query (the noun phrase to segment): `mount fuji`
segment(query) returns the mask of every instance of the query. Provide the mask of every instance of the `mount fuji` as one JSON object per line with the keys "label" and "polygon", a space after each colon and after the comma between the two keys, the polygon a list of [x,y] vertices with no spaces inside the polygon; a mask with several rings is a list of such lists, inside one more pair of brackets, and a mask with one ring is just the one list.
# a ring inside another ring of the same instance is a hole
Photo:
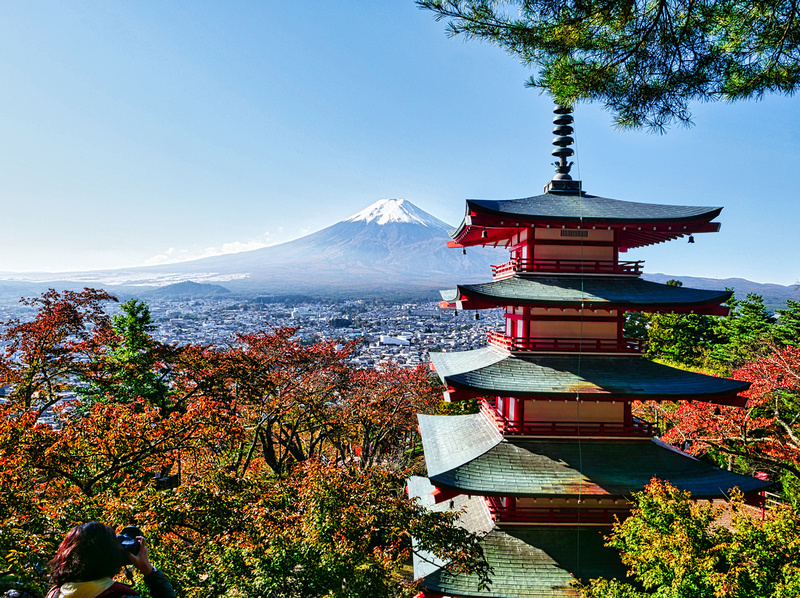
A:
{"label": "mount fuji", "polygon": [[12,280],[40,283],[99,286],[107,288],[156,287],[189,281],[221,284],[234,292],[283,294],[287,293],[351,295],[400,291],[406,293],[429,292],[458,283],[483,281],[491,277],[490,264],[504,262],[509,258],[505,249],[470,248],[464,256],[461,250],[447,248],[448,232],[452,227],[403,199],[382,199],[346,219],[321,230],[289,242],[255,250],[165,265],[74,273],[15,275]]}

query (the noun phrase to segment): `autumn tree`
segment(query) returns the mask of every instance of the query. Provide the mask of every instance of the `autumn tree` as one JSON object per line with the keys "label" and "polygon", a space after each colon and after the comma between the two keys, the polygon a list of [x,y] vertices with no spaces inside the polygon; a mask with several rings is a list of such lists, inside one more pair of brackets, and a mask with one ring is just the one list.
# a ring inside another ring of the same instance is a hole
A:
{"label": "autumn tree", "polygon": [[58,292],[52,289],[35,298],[21,300],[22,304],[38,310],[31,321],[23,322],[17,319],[6,322],[0,336],[5,348],[0,356],[0,386],[10,386],[9,399],[23,409],[34,409],[40,415],[62,399],[64,393],[75,390],[74,379],[83,372],[83,366],[94,347],[92,340],[94,332],[108,326],[108,318],[104,311],[104,303],[117,300],[104,291],[86,288],[83,292],[68,291]]}
{"label": "autumn tree", "polygon": [[330,457],[334,450],[331,439],[335,405],[346,378],[344,359],[353,349],[349,346],[339,350],[332,341],[305,346],[293,338],[297,328],[279,328],[269,332],[262,331],[238,335],[234,346],[224,354],[224,373],[231,393],[245,422],[247,440],[242,449],[237,465],[242,475],[247,472],[256,456],[260,457],[277,476],[288,474],[293,464],[312,458]]}
{"label": "autumn tree", "polygon": [[663,439],[674,444],[690,444],[689,450],[696,454],[711,452],[729,460],[740,459],[751,467],[786,473],[800,481],[800,347],[788,347],[774,350],[733,372],[733,378],[752,382],[752,387],[747,391],[748,403],[746,408],[719,406],[707,403],[684,403],[670,415],[672,427]]}
{"label": "autumn tree", "polygon": [[419,7],[433,11],[437,19],[448,20],[448,34],[495,44],[535,71],[527,85],[548,92],[559,104],[570,105],[580,101],[597,101],[609,110],[619,126],[662,128],[674,122],[690,123],[689,101],[738,100],[758,98],[767,93],[793,94],[800,85],[800,23],[797,3],[762,0],[593,0],[579,1],[514,0],[416,0]]}
{"label": "autumn tree", "polygon": [[356,460],[363,469],[390,460],[395,466],[410,465],[405,457],[417,436],[417,413],[433,413],[441,399],[441,388],[432,382],[429,369],[422,365],[415,368],[404,368],[389,365],[379,370],[350,369],[346,388],[340,395],[336,404],[337,427],[340,431],[337,441],[343,460]]}
{"label": "autumn tree", "polygon": [[620,550],[621,559],[630,570],[635,581],[596,579],[581,588],[582,598],[647,598],[653,596],[664,598],[789,598],[800,594],[800,523],[792,510],[783,508],[773,511],[763,520],[749,514],[741,501],[741,494],[733,493],[731,526],[721,524],[722,508],[692,500],[689,493],[677,489],[665,482],[655,480],[642,492],[634,495],[632,515],[614,526],[607,544]]}
{"label": "autumn tree", "polygon": [[[13,588],[41,598],[46,590],[46,565],[66,531],[81,521],[99,520],[118,527],[134,523],[147,532],[153,562],[165,571],[183,596],[385,597],[413,593],[413,587],[402,566],[414,549],[430,551],[457,570],[487,572],[476,537],[454,526],[456,513],[431,513],[404,497],[403,446],[413,435],[413,410],[429,406],[436,394],[424,369],[362,372],[347,365],[352,346],[337,349],[331,342],[305,346],[294,340],[294,328],[239,335],[228,348],[195,346],[165,347],[151,338],[149,313],[144,303],[126,302],[117,318],[106,318],[99,307],[103,294],[52,294],[43,296],[30,323],[15,322],[3,334],[20,342],[5,355],[12,400],[0,406],[0,591]],[[72,398],[61,401],[62,395],[21,392],[28,370],[57,382]],[[39,417],[40,399],[60,397],[48,424]],[[177,484],[157,484],[167,471],[181,473]],[[56,360],[55,364],[37,363],[27,355]]]}

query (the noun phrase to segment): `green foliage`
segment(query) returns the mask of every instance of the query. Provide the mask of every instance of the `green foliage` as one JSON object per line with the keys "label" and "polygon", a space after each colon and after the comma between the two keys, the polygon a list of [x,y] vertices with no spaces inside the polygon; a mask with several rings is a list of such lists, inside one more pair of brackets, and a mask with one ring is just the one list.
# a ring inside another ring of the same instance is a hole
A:
{"label": "green foliage", "polygon": [[778,309],[779,320],[773,328],[773,340],[780,346],[800,346],[800,301],[791,300],[787,300],[786,305],[786,309]]}
{"label": "green foliage", "polygon": [[[695,314],[652,314],[632,313],[628,315],[625,327],[625,336],[647,339],[646,357],[725,374],[762,355],[771,347],[800,346],[800,302],[788,300],[786,309],[778,310],[780,317],[778,321],[769,314],[760,295],[749,293],[745,299],[731,298],[726,305],[731,308],[730,316],[718,317]],[[669,280],[667,285],[682,286],[679,280]]]}
{"label": "green foliage", "polygon": [[779,485],[782,491],[782,499],[790,504],[795,511],[800,510],[800,480],[792,472],[785,470],[781,470],[779,477]]}
{"label": "green foliage", "polygon": [[664,359],[689,365],[702,366],[706,364],[708,355],[716,339],[715,331],[716,317],[696,314],[653,314],[650,319],[647,331],[647,357]]}
{"label": "green foliage", "polygon": [[664,598],[786,598],[800,594],[800,526],[793,511],[786,509],[773,510],[765,520],[751,516],[741,502],[741,494],[733,493],[731,526],[720,524],[721,508],[693,501],[689,493],[680,491],[665,482],[654,480],[644,491],[633,496],[634,510],[629,518],[614,525],[608,544],[619,549],[624,564],[630,569],[638,585],[618,581],[596,580],[581,588],[582,598],[643,598],[649,596]]}
{"label": "green foliage", "polygon": [[[646,357],[692,367],[708,367],[711,347],[717,340],[715,333],[716,317],[696,314],[647,314],[635,312],[627,315],[625,326],[625,335],[631,338],[646,339]],[[667,286],[683,287],[683,283],[676,279],[671,279],[666,282]]]}
{"label": "green foliage", "polygon": [[646,340],[648,336],[648,328],[650,321],[651,315],[640,312],[628,312],[626,315],[624,327],[624,336],[627,338],[642,339]]}
{"label": "green foliage", "polygon": [[772,326],[775,320],[769,314],[760,295],[749,293],[745,299],[739,300],[734,297],[727,304],[733,310],[729,316],[719,319],[714,329],[714,333],[719,337],[719,341],[713,348],[711,354],[713,359],[730,367],[739,367],[763,353],[767,344],[771,339]]}
{"label": "green foliage", "polygon": [[593,0],[577,2],[556,2],[548,0],[417,0],[418,6],[433,11],[438,19],[448,19],[448,34],[493,43],[535,71],[528,84],[535,88],[548,91],[559,104],[570,105],[583,100],[601,102],[613,115],[618,126],[662,128],[674,122],[690,123],[690,101],[759,99],[765,93],[793,94],[800,84],[800,30],[796,3],[765,0]]}
{"label": "green foliage", "polygon": [[132,299],[120,305],[121,313],[111,318],[111,330],[98,331],[98,340],[101,344],[83,379],[85,386],[79,390],[88,403],[111,401],[128,403],[139,398],[163,410],[167,409],[170,369],[167,365],[171,349],[154,341],[150,335],[154,327],[147,304],[136,299]]}
{"label": "green foliage", "polygon": [[459,415],[474,414],[480,412],[479,400],[474,398],[455,402],[441,401],[436,408],[436,415]]}

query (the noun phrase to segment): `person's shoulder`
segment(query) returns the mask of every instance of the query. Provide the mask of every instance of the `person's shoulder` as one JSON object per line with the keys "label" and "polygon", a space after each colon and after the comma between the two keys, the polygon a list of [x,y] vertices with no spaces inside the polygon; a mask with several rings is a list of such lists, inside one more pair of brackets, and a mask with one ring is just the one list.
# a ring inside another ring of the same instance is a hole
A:
{"label": "person's shoulder", "polygon": [[138,597],[138,593],[130,587],[124,584],[116,582],[114,584],[96,598],[119,598]]}
{"label": "person's shoulder", "polygon": [[[138,593],[130,587],[124,584],[116,582],[95,598],[139,598]],[[60,587],[55,587],[50,590],[46,596],[46,598],[61,598]]]}

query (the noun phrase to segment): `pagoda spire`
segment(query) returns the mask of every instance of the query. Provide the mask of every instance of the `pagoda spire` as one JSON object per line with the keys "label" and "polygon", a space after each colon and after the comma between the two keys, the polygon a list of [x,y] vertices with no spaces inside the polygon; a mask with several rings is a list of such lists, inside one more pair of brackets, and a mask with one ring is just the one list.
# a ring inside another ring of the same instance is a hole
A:
{"label": "pagoda spire", "polygon": [[544,188],[545,193],[573,194],[581,190],[581,181],[573,180],[569,173],[574,162],[566,160],[575,154],[571,146],[574,142],[572,135],[574,131],[572,124],[574,120],[571,107],[557,104],[554,109],[555,116],[553,120],[554,125],[553,132],[556,136],[553,140],[554,150],[550,153],[559,159],[553,163],[556,173],[553,178]]}

